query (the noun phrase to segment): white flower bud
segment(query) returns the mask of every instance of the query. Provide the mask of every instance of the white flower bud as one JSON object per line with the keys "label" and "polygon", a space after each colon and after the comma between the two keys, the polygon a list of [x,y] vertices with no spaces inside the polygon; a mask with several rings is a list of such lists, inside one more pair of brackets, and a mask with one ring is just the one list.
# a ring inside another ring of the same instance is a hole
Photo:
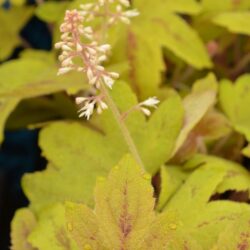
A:
{"label": "white flower bud", "polygon": [[57,74],[58,75],[62,75],[67,73],[73,69],[70,67],[62,67],[64,68],[60,68]]}
{"label": "white flower bud", "polygon": [[150,116],[151,114],[150,110],[146,108],[142,108],[141,106],[140,110],[147,116]]}
{"label": "white flower bud", "polygon": [[88,98],[84,97],[76,97],[75,101],[77,105],[78,105],[86,101]]}
{"label": "white flower bud", "polygon": [[114,83],[114,81],[111,77],[107,76],[103,76],[103,80],[107,87],[108,86],[111,90]]}
{"label": "white flower bud", "polygon": [[141,106],[145,106],[152,107],[156,108],[157,106],[155,105],[159,104],[160,101],[156,98],[158,97],[151,97],[146,100],[140,103]]}

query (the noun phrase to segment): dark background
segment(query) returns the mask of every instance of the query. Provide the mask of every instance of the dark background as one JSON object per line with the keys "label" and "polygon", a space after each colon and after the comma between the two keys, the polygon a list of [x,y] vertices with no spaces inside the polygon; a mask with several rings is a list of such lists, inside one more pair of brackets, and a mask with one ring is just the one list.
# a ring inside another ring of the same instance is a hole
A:
{"label": "dark background", "polygon": [[[20,207],[27,206],[28,202],[21,189],[21,178],[24,173],[31,172],[43,169],[46,164],[45,160],[40,155],[40,151],[38,145],[38,130],[29,130],[24,129],[17,131],[5,131],[5,139],[0,149],[0,250],[8,250],[10,246],[10,223],[15,211]],[[52,41],[47,25],[35,17],[32,17],[23,29],[20,34],[31,46],[33,48],[37,49],[50,50]],[[20,47],[15,49],[12,56],[7,60],[18,58],[19,53],[24,49]],[[7,12],[11,6],[7,0],[6,3],[0,8],[4,8]],[[34,2],[30,1],[26,4],[35,4]]]}

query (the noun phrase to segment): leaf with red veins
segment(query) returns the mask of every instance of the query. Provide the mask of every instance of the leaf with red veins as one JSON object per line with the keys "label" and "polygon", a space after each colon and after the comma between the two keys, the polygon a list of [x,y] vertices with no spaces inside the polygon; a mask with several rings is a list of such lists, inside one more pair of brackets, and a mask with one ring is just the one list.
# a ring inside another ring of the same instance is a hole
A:
{"label": "leaf with red veins", "polygon": [[126,156],[119,165],[112,170],[107,180],[99,181],[97,185],[95,194],[96,200],[96,212],[100,228],[100,235],[107,249],[118,249],[122,250],[129,249],[136,249],[141,243],[149,225],[151,224],[154,218],[154,207],[153,190],[150,184],[150,178],[142,172],[133,159],[129,156]]}

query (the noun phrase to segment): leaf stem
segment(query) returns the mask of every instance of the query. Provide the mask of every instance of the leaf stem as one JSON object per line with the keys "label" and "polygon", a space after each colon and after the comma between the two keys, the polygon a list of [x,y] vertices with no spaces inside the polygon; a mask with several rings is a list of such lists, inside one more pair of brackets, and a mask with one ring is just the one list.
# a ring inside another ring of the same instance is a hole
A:
{"label": "leaf stem", "polygon": [[119,111],[109,92],[104,85],[105,84],[102,84],[101,89],[102,92],[105,97],[105,98],[114,117],[120,130],[129,149],[131,153],[142,169],[144,172],[145,170],[145,168],[141,158],[136,147],[129,131],[126,125],[124,119],[123,121],[122,116]]}

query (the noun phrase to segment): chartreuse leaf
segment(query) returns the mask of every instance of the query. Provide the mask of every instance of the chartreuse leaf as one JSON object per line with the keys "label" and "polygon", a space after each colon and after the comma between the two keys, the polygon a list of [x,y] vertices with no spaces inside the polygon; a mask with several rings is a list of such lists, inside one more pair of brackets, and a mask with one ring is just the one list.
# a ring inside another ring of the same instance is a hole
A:
{"label": "chartreuse leaf", "polygon": [[[12,5],[17,6],[23,5],[26,1],[24,0],[11,0],[9,1]],[[0,5],[5,3],[5,0],[0,0]]]}
{"label": "chartreuse leaf", "polygon": [[150,227],[148,235],[145,237],[144,241],[140,250],[148,249],[153,250],[164,250],[162,249],[172,250],[183,249],[202,250],[198,243],[185,231],[183,226],[176,213],[172,211],[168,211],[167,213],[163,213],[157,216],[157,217]]}
{"label": "chartreuse leaf", "polygon": [[212,250],[220,250],[237,249],[241,250],[245,249],[249,249],[250,245],[250,229],[249,225],[250,221],[250,211],[249,211],[242,214],[239,214],[237,219],[231,224],[227,227],[225,229],[219,236],[219,238]]}
{"label": "chartreuse leaf", "polygon": [[[56,64],[52,64],[51,59],[49,55],[42,58],[24,58],[10,61],[0,66],[0,73],[1,77],[0,82],[0,97],[8,98],[11,97],[21,98],[19,99],[34,97],[41,95],[50,94],[62,90],[80,89],[85,87],[84,80],[80,74],[76,73],[69,74],[63,77],[57,77],[57,68]],[[48,56],[48,61],[44,59]]]}
{"label": "chartreuse leaf", "polygon": [[39,215],[37,224],[32,231],[28,239],[35,248],[41,250],[78,250],[77,246],[73,239],[70,238],[68,230],[66,228],[65,213],[65,209],[63,205],[59,204],[56,204],[51,207],[45,208]]}
{"label": "chartreuse leaf", "polygon": [[158,199],[157,208],[159,210],[160,210],[165,207],[165,206],[169,200],[175,193],[182,184],[189,174],[179,167],[175,166],[167,165],[168,166],[163,166],[160,173],[161,181],[160,194]]}
{"label": "chartreuse leaf", "polygon": [[244,34],[246,35],[250,35],[250,12],[248,11],[244,11],[246,12],[240,11],[242,12],[228,12],[219,14],[215,16],[212,20],[215,24],[219,25],[226,28],[230,31],[234,33]]}
{"label": "chartreuse leaf", "polygon": [[131,249],[138,247],[143,239],[145,234],[147,231],[147,226],[150,225],[154,218],[153,208],[154,208],[153,190],[150,184],[151,178],[139,168],[134,159],[130,156],[125,156],[118,166],[111,170],[107,181],[98,181],[95,191],[95,195],[96,203],[95,210],[100,229],[100,237],[106,248],[111,249],[120,249],[124,248]]}
{"label": "chartreuse leaf", "polygon": [[[201,249],[186,235],[182,234],[181,228],[181,224],[178,220],[177,216],[173,213],[164,214],[157,216],[154,211],[154,206],[153,189],[150,183],[150,176],[140,169],[134,159],[129,155],[125,155],[118,165],[112,169],[107,179],[103,178],[98,180],[95,192],[95,196],[96,206],[93,212],[83,205],[70,203],[66,203],[66,215],[69,231],[81,249],[147,249],[151,250],[176,249],[185,249],[185,246],[197,246],[190,249]],[[171,245],[180,247],[175,248]]]}
{"label": "chartreuse leaf", "polygon": [[34,215],[31,211],[31,210],[25,208],[17,211],[11,224],[11,250],[36,250],[28,241],[28,239],[27,239],[29,235],[35,227],[36,225],[36,219]]}
{"label": "chartreuse leaf", "polygon": [[250,158],[250,144],[247,144],[249,145],[242,150],[242,154]]}
{"label": "chartreuse leaf", "polygon": [[1,25],[0,34],[1,39],[0,40],[0,61],[10,56],[12,52],[15,47],[21,44],[21,40],[19,36],[19,33],[22,27],[24,26],[31,16],[33,12],[33,8],[29,7],[25,6],[27,7],[13,7],[9,9],[0,8],[0,21]]}
{"label": "chartreuse leaf", "polygon": [[249,110],[248,108],[250,104],[250,84],[249,86],[250,79],[250,75],[246,74],[237,79],[236,83],[234,84],[227,80],[223,80],[220,85],[219,98],[221,107],[228,117],[236,131],[246,136],[247,140],[250,141],[250,121]]}
{"label": "chartreuse leaf", "polygon": [[210,11],[229,11],[233,9],[238,10],[247,10],[250,6],[250,2],[247,0],[234,0],[236,1],[228,0],[219,0],[221,1],[213,0],[203,0],[202,3],[204,9]]}
{"label": "chartreuse leaf", "polygon": [[70,233],[72,237],[76,242],[80,250],[81,249],[102,249],[102,243],[98,237],[99,235],[99,227],[98,222],[96,218],[96,214],[89,208],[83,204],[67,202],[66,205],[66,212],[67,228]]}
{"label": "chartreuse leaf", "polygon": [[1,112],[0,121],[0,142],[1,144],[4,138],[4,135],[5,123],[8,118],[10,114],[15,108],[17,105],[19,101],[19,99],[17,98],[11,98],[13,99],[8,99],[7,101],[3,99],[1,103],[0,104],[0,114]]}
{"label": "chartreuse leaf", "polygon": [[[128,29],[119,29],[118,37],[121,37],[115,45],[112,61],[120,62],[125,60],[129,62],[131,69],[128,75],[129,82],[137,93],[142,99],[150,95],[156,94],[158,89],[162,82],[162,74],[166,69],[163,57],[162,49],[166,48],[179,58],[194,67],[199,69],[211,67],[212,64],[204,45],[197,33],[191,28],[183,18],[173,13],[175,11],[186,12],[197,12],[199,8],[199,4],[194,1],[146,1],[138,0],[133,2],[133,6],[140,11],[140,16],[135,18]],[[150,70],[148,70],[148,65],[150,65]]]}
{"label": "chartreuse leaf", "polygon": [[63,16],[66,9],[69,4],[69,2],[65,1],[67,2],[45,2],[37,7],[35,13],[40,19],[50,23],[59,21]]}
{"label": "chartreuse leaf", "polygon": [[192,129],[198,124],[207,112],[214,104],[216,100],[217,88],[217,82],[213,74],[209,74],[208,76],[203,79],[197,81],[193,86],[192,92],[184,98],[183,103],[185,111],[185,122],[180,133],[176,142],[175,148],[173,152],[173,155],[179,150],[187,138]]}
{"label": "chartreuse leaf", "polygon": [[133,3],[139,10],[144,9],[146,9],[144,13],[148,13],[148,15],[155,15],[155,13],[151,10],[157,10],[157,12],[162,12],[160,11],[169,12],[177,12],[189,14],[197,14],[201,9],[201,5],[194,0],[183,0],[169,1],[159,0],[152,2],[153,1],[134,0]]}
{"label": "chartreuse leaf", "polygon": [[[107,174],[111,167],[115,165],[128,149],[112,115],[109,109],[100,116],[94,118],[95,129],[76,123],[59,122],[47,126],[40,134],[40,144],[43,154],[55,167],[48,167],[46,171],[26,175],[23,180],[23,186],[26,194],[32,202],[32,207],[38,209],[47,204],[59,201],[69,200],[79,202],[83,202],[92,205],[93,203],[92,193],[95,182],[97,176]],[[169,159],[174,146],[175,141],[179,133],[183,119],[183,110],[180,98],[177,94],[172,94],[167,100],[163,102],[147,123],[144,117],[140,112],[134,112],[129,115],[126,121],[128,127],[137,146],[142,159],[147,169],[151,173],[155,173],[165,161]],[[137,103],[135,96],[124,82],[117,82],[111,93],[122,112],[126,111]],[[72,173],[72,166],[74,166],[74,170]],[[84,187],[81,185],[84,181]]]}
{"label": "chartreuse leaf", "polygon": [[[233,222],[236,221],[239,215],[246,212],[250,212],[250,208],[249,205],[237,203],[229,201],[209,201],[212,195],[216,192],[223,186],[223,191],[238,189],[249,190],[250,177],[249,173],[240,166],[236,164],[214,157],[198,156],[193,159],[189,165],[200,166],[193,173],[189,175],[186,181],[168,203],[165,209],[165,212],[175,210],[179,215],[187,232],[197,240],[204,250],[210,250],[217,240],[220,233],[229,225]],[[248,184],[241,186],[240,181],[237,181],[237,178],[248,179]]]}

